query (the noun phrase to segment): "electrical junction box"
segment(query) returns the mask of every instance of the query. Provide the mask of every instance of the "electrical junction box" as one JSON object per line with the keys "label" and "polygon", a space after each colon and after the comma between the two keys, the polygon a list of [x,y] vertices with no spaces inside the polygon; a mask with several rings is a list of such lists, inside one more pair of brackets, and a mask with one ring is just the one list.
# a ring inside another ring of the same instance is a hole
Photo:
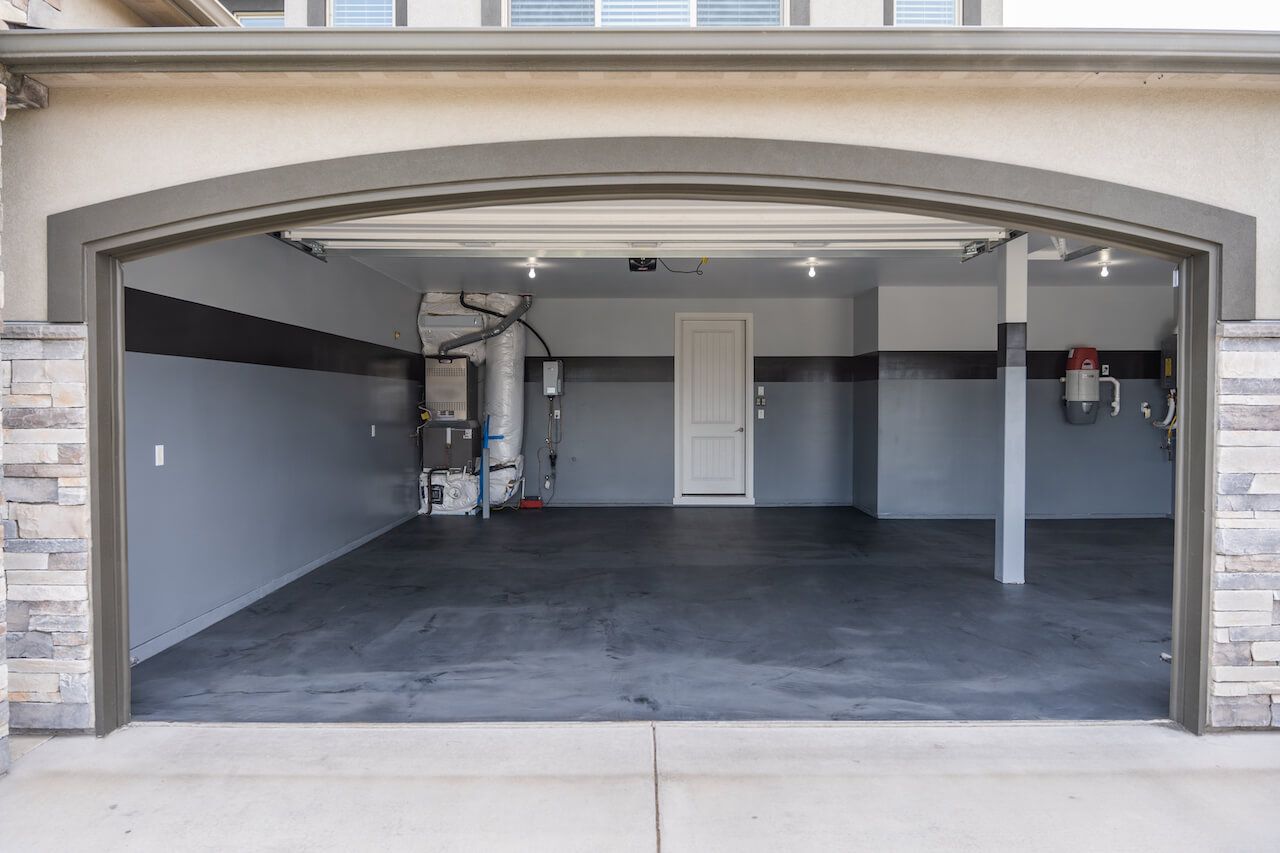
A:
{"label": "electrical junction box", "polygon": [[558,360],[547,360],[542,363],[543,373],[543,395],[549,397],[560,396],[562,392],[563,370],[563,362]]}
{"label": "electrical junction box", "polygon": [[1174,390],[1177,386],[1177,338],[1175,334],[1167,337],[1161,342],[1160,357],[1160,387],[1164,390]]}

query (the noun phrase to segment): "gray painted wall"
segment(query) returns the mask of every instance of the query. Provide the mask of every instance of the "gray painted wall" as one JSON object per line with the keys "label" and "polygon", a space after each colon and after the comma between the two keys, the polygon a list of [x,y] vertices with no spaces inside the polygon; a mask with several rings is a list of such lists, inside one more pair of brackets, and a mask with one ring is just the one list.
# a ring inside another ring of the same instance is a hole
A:
{"label": "gray painted wall", "polygon": [[[535,299],[528,320],[542,333],[558,356],[671,356],[674,351],[674,318],[677,313],[716,312],[750,313],[754,316],[755,350],[756,356],[815,356],[852,355],[853,300],[849,299],[783,299],[779,298],[725,299],[682,298],[656,299],[545,299]],[[538,356],[544,354],[539,344],[529,335],[528,354]]]}
{"label": "gray painted wall", "polygon": [[[879,440],[875,458],[855,457],[855,506],[884,517],[991,517],[995,513],[999,430],[997,386],[993,380],[910,379],[860,383],[855,418],[866,434],[871,416],[864,411],[874,398]],[[1165,516],[1172,512],[1172,463],[1159,448],[1163,435],[1142,418],[1139,407],[1144,400],[1162,413],[1164,396],[1155,381],[1122,380],[1122,414],[1114,420],[1104,413],[1093,426],[1069,426],[1061,415],[1061,384],[1055,380],[1031,380],[1028,386],[1027,512],[1038,517],[1119,516]],[[1153,350],[1176,323],[1176,291],[1164,283],[1084,286],[1030,288],[1028,338],[1030,349],[1065,349],[1076,343],[1107,349]],[[995,288],[918,286],[876,289],[874,300],[865,294],[856,298],[857,351],[988,350],[995,347]]]}
{"label": "gray painted wall", "polygon": [[[875,513],[883,517],[994,517],[997,501],[999,421],[997,383],[991,380],[886,380],[857,384],[878,388],[880,439]],[[1104,411],[1094,425],[1069,425],[1061,415],[1061,384],[1055,380],[1033,380],[1028,383],[1027,444],[1027,512],[1032,517],[1165,516],[1172,512],[1172,464],[1159,448],[1163,435],[1143,419],[1138,408],[1144,399],[1156,403],[1164,399],[1156,381],[1122,380],[1122,413],[1113,419]]]}
{"label": "gray painted wall", "polygon": [[[411,440],[420,386],[416,382],[131,352],[125,357],[125,413],[131,645],[139,657],[149,656],[417,511],[417,454]],[[417,294],[381,274],[339,256],[324,264],[270,238],[254,237],[209,244],[125,264],[126,286],[414,352],[420,349],[416,330]],[[165,445],[166,465],[154,466],[154,445]]]}
{"label": "gray painted wall", "polygon": [[394,280],[348,258],[336,255],[324,263],[269,237],[255,236],[211,243],[170,252],[124,264],[126,286],[241,313],[415,352],[422,349],[415,325],[420,295]]}
{"label": "gray painted wall", "polygon": [[[556,504],[563,505],[629,504],[670,506],[674,492],[674,391],[672,382],[583,382],[567,384],[562,402],[563,435],[558,462]],[[850,505],[853,490],[852,431],[854,383],[763,383],[768,401],[766,420],[755,422],[755,496],[757,505]],[[537,383],[526,383],[525,450],[530,495],[536,493],[537,463],[536,454],[546,435],[546,402]]]}
{"label": "gray painted wall", "polygon": [[879,410],[879,391],[877,381],[851,383],[853,400],[852,453],[852,505],[873,516],[878,514]]}
{"label": "gray painted wall", "polygon": [[[416,409],[418,384],[401,380],[156,355],[128,353],[125,362],[127,506],[129,520],[130,636],[134,648],[332,557],[351,544],[408,516],[417,509],[415,452],[408,424]],[[165,444],[165,466],[154,466],[155,444]],[[377,437],[370,437],[370,424],[377,425]]]}
{"label": "gray painted wall", "polygon": [[[756,356],[852,355],[853,304],[851,299],[774,299],[538,299],[528,319],[546,337],[556,356],[673,356],[675,314],[694,312],[741,312],[753,314]],[[562,404],[564,431],[557,471],[557,504],[620,504],[670,505],[674,494],[674,388],[671,382],[568,382]],[[755,497],[758,505],[850,505],[853,491],[852,382],[766,382],[766,419],[755,421]],[[527,384],[525,454],[530,483],[537,474],[535,455],[546,434],[546,403],[535,382]],[[539,343],[529,335],[529,355],[544,355]]]}
{"label": "gray painted wall", "polygon": [[[756,422],[755,491],[758,504],[847,504],[884,516],[990,517],[994,513],[997,417],[994,380],[892,380],[876,383],[767,383],[766,420]],[[995,334],[994,288],[885,287],[845,300],[545,299],[536,301],[530,317],[559,356],[671,356],[675,313],[692,311],[744,311],[755,315],[756,355],[846,355],[883,349],[993,349]],[[1171,465],[1159,448],[1161,436],[1142,419],[1137,406],[1149,399],[1158,410],[1164,397],[1153,381],[1124,381],[1122,417],[1089,427],[1072,427],[1061,416],[1057,381],[1032,381],[1028,407],[1028,512],[1041,517],[1166,515],[1172,506]],[[560,504],[669,504],[673,493],[673,389],[670,383],[569,383],[566,390],[557,500]],[[1127,286],[1033,288],[1031,336],[1039,348],[1057,348],[1078,334],[1082,341],[1117,349],[1152,349],[1174,320],[1172,288]],[[527,387],[525,449],[530,477],[537,476],[535,455],[545,433],[545,402],[534,383]],[[529,354],[543,354],[530,335]]]}

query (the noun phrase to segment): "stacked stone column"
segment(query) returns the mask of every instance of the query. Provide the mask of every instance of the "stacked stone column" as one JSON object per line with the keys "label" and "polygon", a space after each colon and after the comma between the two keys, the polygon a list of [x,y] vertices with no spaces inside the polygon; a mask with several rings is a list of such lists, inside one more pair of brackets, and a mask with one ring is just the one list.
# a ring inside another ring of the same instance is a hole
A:
{"label": "stacked stone column", "polygon": [[1215,727],[1280,727],[1280,322],[1226,323],[1219,328],[1215,524],[1215,559],[1212,600],[1213,665],[1211,669],[1210,724]]}
{"label": "stacked stone column", "polygon": [[89,568],[90,527],[88,506],[85,349],[86,331],[83,325],[7,323],[0,338],[0,381],[3,385],[3,407],[4,557],[7,592],[7,647],[10,715],[13,728],[83,730],[92,727]]}

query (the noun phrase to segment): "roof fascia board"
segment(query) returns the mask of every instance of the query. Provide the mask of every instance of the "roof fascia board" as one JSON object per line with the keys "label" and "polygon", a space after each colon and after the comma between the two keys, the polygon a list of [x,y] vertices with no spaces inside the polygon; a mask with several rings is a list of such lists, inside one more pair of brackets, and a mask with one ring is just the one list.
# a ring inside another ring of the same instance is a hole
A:
{"label": "roof fascia board", "polygon": [[239,22],[231,13],[216,0],[163,0],[163,4],[158,7],[155,3],[142,3],[135,0],[122,0],[123,4],[140,16],[143,20],[155,27],[240,27]]}
{"label": "roof fascia board", "polygon": [[946,30],[840,29],[597,31],[482,29],[461,30],[337,29],[253,30],[210,28],[92,31],[0,31],[0,63],[20,73],[119,72],[438,70],[508,71],[655,70],[758,71],[762,70],[1195,73],[1212,74],[1280,74],[1280,33],[1180,31],[1046,30],[956,28]]}

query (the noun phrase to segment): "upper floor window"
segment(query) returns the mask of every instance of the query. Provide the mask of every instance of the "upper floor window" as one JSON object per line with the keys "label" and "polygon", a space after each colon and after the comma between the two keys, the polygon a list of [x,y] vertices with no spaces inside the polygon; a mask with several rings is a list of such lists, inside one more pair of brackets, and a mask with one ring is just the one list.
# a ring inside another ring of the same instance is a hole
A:
{"label": "upper floor window", "polygon": [[783,0],[507,0],[508,25],[515,27],[686,27],[741,26],[745,27],[778,26],[783,24]]}
{"label": "upper floor window", "polygon": [[330,25],[336,27],[391,27],[395,25],[394,10],[394,0],[330,0],[329,17]]}
{"label": "upper floor window", "polygon": [[954,26],[958,24],[958,0],[894,0],[894,26],[921,26],[925,27]]}

